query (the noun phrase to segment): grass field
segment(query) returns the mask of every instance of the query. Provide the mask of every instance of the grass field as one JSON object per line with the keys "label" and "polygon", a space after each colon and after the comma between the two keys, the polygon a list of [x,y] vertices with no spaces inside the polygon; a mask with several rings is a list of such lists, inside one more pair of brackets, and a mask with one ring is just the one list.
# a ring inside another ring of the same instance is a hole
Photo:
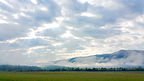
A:
{"label": "grass field", "polygon": [[0,81],[144,81],[144,72],[0,72]]}

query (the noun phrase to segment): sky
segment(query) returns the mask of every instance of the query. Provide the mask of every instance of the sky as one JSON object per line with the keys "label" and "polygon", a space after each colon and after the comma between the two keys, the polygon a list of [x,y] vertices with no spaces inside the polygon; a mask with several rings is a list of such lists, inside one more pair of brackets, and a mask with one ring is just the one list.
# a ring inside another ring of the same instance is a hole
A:
{"label": "sky", "polygon": [[35,65],[41,63],[46,63],[52,61],[82,56],[86,56],[99,54],[110,53],[123,49],[130,50],[144,50],[144,0],[0,0],[0,64],[14,64],[31,65]]}

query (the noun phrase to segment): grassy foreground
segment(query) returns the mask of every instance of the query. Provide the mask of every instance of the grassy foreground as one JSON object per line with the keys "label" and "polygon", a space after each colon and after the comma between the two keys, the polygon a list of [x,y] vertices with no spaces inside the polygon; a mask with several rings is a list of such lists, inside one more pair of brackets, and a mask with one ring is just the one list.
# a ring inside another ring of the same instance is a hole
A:
{"label": "grassy foreground", "polygon": [[0,72],[0,81],[144,81],[144,72]]}

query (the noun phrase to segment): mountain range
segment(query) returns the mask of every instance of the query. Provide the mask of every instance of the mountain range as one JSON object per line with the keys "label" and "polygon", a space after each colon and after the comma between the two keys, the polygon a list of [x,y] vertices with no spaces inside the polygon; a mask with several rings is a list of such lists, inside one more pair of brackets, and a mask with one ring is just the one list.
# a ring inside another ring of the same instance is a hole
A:
{"label": "mountain range", "polygon": [[46,64],[46,66],[58,66],[73,67],[131,67],[144,66],[144,50],[122,50],[109,54],[98,54],[90,56],[81,57],[77,57],[68,59],[60,60],[51,62]]}

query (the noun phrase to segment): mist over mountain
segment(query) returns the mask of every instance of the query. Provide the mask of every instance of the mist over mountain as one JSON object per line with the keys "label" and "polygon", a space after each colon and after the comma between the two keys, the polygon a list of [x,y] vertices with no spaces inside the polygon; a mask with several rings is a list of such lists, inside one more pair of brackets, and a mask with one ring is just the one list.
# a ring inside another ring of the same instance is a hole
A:
{"label": "mist over mountain", "polygon": [[[141,68],[144,68],[144,50],[122,50],[109,54],[98,54],[90,56],[81,57],[77,57],[68,59],[54,61],[35,66],[30,66],[14,65],[0,65],[0,71],[99,71],[131,71],[143,71],[144,69]],[[107,68],[107,70],[101,69],[103,68]],[[91,68],[100,68],[98,69],[93,69]],[[89,68],[89,70],[85,69],[88,68]],[[109,69],[112,68],[114,69]],[[79,69],[80,68],[82,69]]]}
{"label": "mist over mountain", "polygon": [[45,65],[52,65],[61,66],[76,67],[132,67],[143,66],[144,64],[144,51],[142,50],[121,50],[110,54],[92,55],[92,56],[81,57],[77,57],[63,60],[59,60],[57,61],[51,62]]}

